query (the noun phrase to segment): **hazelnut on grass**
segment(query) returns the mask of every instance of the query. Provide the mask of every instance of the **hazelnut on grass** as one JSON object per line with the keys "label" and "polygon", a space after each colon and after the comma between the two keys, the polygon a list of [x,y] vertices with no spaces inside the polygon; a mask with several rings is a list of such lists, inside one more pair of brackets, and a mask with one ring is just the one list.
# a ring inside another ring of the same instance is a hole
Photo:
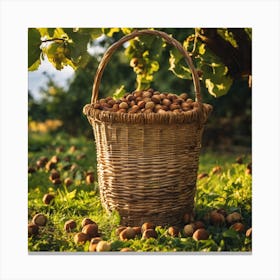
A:
{"label": "hazelnut on grass", "polygon": [[120,252],[132,252],[133,250],[132,249],[128,247],[125,247],[121,249]]}
{"label": "hazelnut on grass", "polygon": [[86,177],[86,184],[90,185],[91,184],[94,182],[94,178],[93,174],[88,174]]}
{"label": "hazelnut on grass", "polygon": [[69,220],[65,222],[64,226],[64,230],[67,232],[71,232],[72,230],[76,228],[76,222],[73,220]]}
{"label": "hazelnut on grass", "polygon": [[82,232],[78,232],[80,233],[76,233],[74,236],[74,242],[77,244],[84,244],[86,241],[90,240],[89,236],[86,234]]}
{"label": "hazelnut on grass", "polygon": [[52,194],[48,193],[44,195],[42,201],[43,199],[44,204],[49,205],[53,200],[55,196]]}
{"label": "hazelnut on grass", "polygon": [[71,185],[73,182],[71,178],[68,177],[64,179],[64,183],[67,187]]}
{"label": "hazelnut on grass", "polygon": [[222,167],[220,166],[214,166],[212,169],[212,173],[215,174],[221,173],[222,169]]}
{"label": "hazelnut on grass", "polygon": [[115,231],[116,235],[118,235],[119,236],[122,231],[126,229],[126,226],[119,226]]}
{"label": "hazelnut on grass", "polygon": [[157,234],[155,230],[153,229],[148,229],[144,231],[142,235],[142,239],[157,238]]}
{"label": "hazelnut on grass", "polygon": [[215,226],[220,226],[224,224],[225,223],[225,219],[224,215],[221,215],[223,214],[217,212],[217,210],[214,210],[210,212],[210,223]]}
{"label": "hazelnut on grass", "polygon": [[52,180],[52,182],[54,185],[58,185],[62,183],[60,179],[61,178],[57,178],[57,179]]}
{"label": "hazelnut on grass", "polygon": [[168,231],[167,231],[170,236],[174,237],[178,237],[180,231],[178,227],[176,226],[172,226],[168,228]]}
{"label": "hazelnut on grass", "polygon": [[252,237],[252,227],[248,229],[247,230],[246,232],[245,235],[247,238]]}
{"label": "hazelnut on grass", "polygon": [[198,220],[200,221],[196,221],[190,224],[194,225],[193,226],[194,230],[200,229],[201,228],[205,228],[205,225],[202,221]]}
{"label": "hazelnut on grass", "polygon": [[193,235],[194,231],[193,225],[192,224],[188,224],[184,226],[183,233],[186,237],[191,237]]}
{"label": "hazelnut on grass", "polygon": [[200,240],[207,240],[209,237],[209,233],[205,230],[207,229],[201,228],[199,229],[197,229],[193,234],[193,239],[197,241]]}
{"label": "hazelnut on grass", "polygon": [[96,250],[97,245],[102,239],[99,237],[94,237],[96,238],[92,238],[90,241],[89,250],[91,252],[95,252]]}
{"label": "hazelnut on grass", "polygon": [[30,237],[38,234],[39,233],[39,229],[38,225],[35,224],[31,222],[31,223],[28,224],[28,237]]}
{"label": "hazelnut on grass", "polygon": [[145,230],[150,229],[155,229],[155,227],[156,227],[154,223],[150,222],[146,222],[142,224],[141,229],[142,234]]}
{"label": "hazelnut on grass", "polygon": [[30,166],[29,168],[28,166],[28,173],[31,174],[36,172],[36,169],[34,167]]}
{"label": "hazelnut on grass", "polygon": [[127,227],[127,228],[120,232],[119,236],[122,241],[131,239],[135,238],[136,234],[133,228],[131,227]]}
{"label": "hazelnut on grass", "polygon": [[239,222],[243,219],[242,218],[241,214],[237,212],[233,212],[233,213],[227,215],[226,218],[227,223],[231,225],[237,222]]}
{"label": "hazelnut on grass", "polygon": [[209,177],[207,173],[200,173],[199,175],[198,173],[197,179],[199,180],[204,178]]}
{"label": "hazelnut on grass", "polygon": [[98,235],[98,227],[96,223],[91,223],[93,224],[89,224],[85,225],[82,229],[82,232],[86,234],[90,237],[93,238],[93,237],[97,237]]}
{"label": "hazelnut on grass", "polygon": [[111,250],[111,246],[110,243],[109,243],[106,241],[100,240],[102,241],[99,241],[96,247],[96,251],[98,252],[102,252],[109,251]]}
{"label": "hazelnut on grass", "polygon": [[235,223],[232,225],[231,225],[230,229],[234,229],[233,230],[240,233],[244,231],[245,227],[242,223],[238,222],[236,223]]}
{"label": "hazelnut on grass", "polygon": [[96,224],[94,221],[87,217],[83,219],[81,223],[82,228],[83,227],[89,224]]}
{"label": "hazelnut on grass", "polygon": [[141,235],[141,227],[137,226],[133,227],[133,229],[134,230],[136,235]]}
{"label": "hazelnut on grass", "polygon": [[33,224],[36,224],[38,226],[45,226],[47,222],[47,217],[43,214],[39,213],[35,215],[32,220]]}
{"label": "hazelnut on grass", "polygon": [[60,178],[60,175],[58,171],[56,170],[52,170],[50,174],[49,178],[51,181],[56,179]]}

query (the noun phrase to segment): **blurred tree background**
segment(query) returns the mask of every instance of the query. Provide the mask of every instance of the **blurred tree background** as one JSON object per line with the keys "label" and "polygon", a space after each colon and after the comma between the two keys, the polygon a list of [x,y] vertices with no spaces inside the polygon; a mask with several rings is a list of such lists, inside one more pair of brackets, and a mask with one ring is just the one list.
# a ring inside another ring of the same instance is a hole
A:
{"label": "blurred tree background", "polygon": [[[195,66],[200,71],[203,102],[213,105],[213,111],[207,123],[203,137],[203,146],[231,150],[233,146],[251,150],[251,120],[252,108],[251,77],[251,30],[247,28],[220,29],[216,28],[156,28],[169,34],[182,43],[192,56]],[[63,131],[71,135],[84,135],[92,139],[92,130],[86,118],[82,113],[83,106],[90,102],[93,79],[100,60],[105,50],[113,43],[133,29],[108,28],[98,29],[84,29],[80,30],[59,28],[50,30],[45,28],[37,29],[29,29],[29,71],[36,71],[43,60],[48,59],[57,69],[61,69],[68,64],[75,69],[74,77],[69,81],[66,89],[60,86],[55,82],[54,77],[45,72],[48,83],[40,89],[39,98],[35,98],[32,92],[28,91],[28,111],[30,130],[37,123],[43,123],[49,120],[59,120],[59,125],[54,126],[54,130]],[[192,94],[193,90],[193,85],[180,56],[170,46],[166,46],[160,39],[141,39],[126,44],[114,54],[104,72],[100,87],[99,97],[112,96],[123,85],[126,91],[132,91],[139,86],[139,78],[143,87],[148,86],[161,91],[165,91],[179,94],[185,92]],[[102,51],[91,56],[87,49],[93,49],[97,47]]]}

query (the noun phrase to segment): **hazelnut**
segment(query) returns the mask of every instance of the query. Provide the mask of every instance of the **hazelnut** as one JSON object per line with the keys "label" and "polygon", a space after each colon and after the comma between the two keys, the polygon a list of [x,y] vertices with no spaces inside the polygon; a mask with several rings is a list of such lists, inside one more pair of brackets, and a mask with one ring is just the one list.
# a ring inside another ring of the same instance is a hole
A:
{"label": "hazelnut", "polygon": [[212,172],[213,174],[217,174],[221,172],[222,171],[222,167],[220,166],[216,166],[212,168]]}
{"label": "hazelnut", "polygon": [[58,171],[54,170],[52,170],[50,174],[49,178],[52,182],[52,180],[60,178],[60,175]]}
{"label": "hazelnut", "polygon": [[197,241],[200,240],[207,240],[209,238],[209,234],[204,228],[200,228],[196,230],[193,234],[193,239]]}
{"label": "hazelnut", "polygon": [[245,235],[247,236],[245,237],[249,237],[248,238],[252,236],[252,227],[248,229],[247,230]]}
{"label": "hazelnut", "polygon": [[210,223],[215,226],[219,226],[223,225],[225,221],[225,217],[221,214],[216,211],[218,210],[214,210],[210,212]]}
{"label": "hazelnut", "polygon": [[35,215],[32,220],[33,224],[35,224],[39,226],[45,226],[47,222],[47,217],[43,214],[39,213]]}
{"label": "hazelnut", "polygon": [[91,184],[94,182],[94,176],[92,174],[88,174],[86,177],[86,184],[90,185]]}
{"label": "hazelnut", "polygon": [[119,104],[115,103],[112,108],[113,113],[114,112],[117,112],[119,109]]}
{"label": "hazelnut", "polygon": [[46,170],[49,171],[55,168],[56,166],[56,164],[54,162],[48,161],[45,166]]}
{"label": "hazelnut", "polygon": [[37,235],[39,233],[39,229],[38,225],[37,225],[33,223],[29,223],[28,226],[28,237],[30,237],[34,235]]}
{"label": "hazelnut", "polygon": [[115,234],[119,236],[122,231],[126,229],[126,227],[124,226],[120,226],[116,229],[115,233],[117,233]]}
{"label": "hazelnut", "polygon": [[58,178],[53,180],[52,179],[52,183],[55,185],[58,185],[62,183],[60,179]]}
{"label": "hazelnut", "polygon": [[71,178],[67,177],[66,179],[65,177],[64,183],[67,187],[71,185],[73,182]]}
{"label": "hazelnut", "polygon": [[235,212],[232,213],[227,215],[226,219],[227,223],[231,225],[237,222],[240,222],[242,218],[243,217],[239,214],[241,213]]}
{"label": "hazelnut", "polygon": [[193,102],[194,101],[190,98],[189,97],[186,101],[187,103],[192,104]]}
{"label": "hazelnut", "polygon": [[154,102],[150,101],[145,104],[145,109],[153,109],[155,105]]}
{"label": "hazelnut", "polygon": [[28,169],[28,173],[31,173],[29,174],[36,172],[36,169],[33,167],[29,167]]}
{"label": "hazelnut", "polygon": [[43,200],[44,204],[48,205],[53,201],[54,197],[54,195],[49,193],[47,195],[46,193],[43,197]]}
{"label": "hazelnut", "polygon": [[141,109],[145,107],[146,103],[145,101],[141,100],[142,101],[138,101],[137,106],[138,104],[139,109]]}
{"label": "hazelnut", "polygon": [[151,98],[152,94],[150,91],[144,91],[142,95],[144,99],[145,98],[147,97],[150,98]]}
{"label": "hazelnut", "polygon": [[59,162],[59,157],[56,155],[55,155],[51,157],[50,162],[52,162],[56,164]]}
{"label": "hazelnut", "polygon": [[185,236],[189,237],[193,235],[194,231],[193,225],[192,224],[188,224],[184,226],[183,232]]}
{"label": "hazelnut", "polygon": [[129,227],[128,227],[122,231],[121,232],[119,236],[122,241],[131,239],[135,238],[136,234],[133,228]]}
{"label": "hazelnut", "polygon": [[179,95],[179,97],[185,100],[187,100],[188,96],[188,94],[187,93],[183,93]]}
{"label": "hazelnut", "polygon": [[155,238],[157,238],[157,234],[155,230],[153,229],[147,229],[143,232],[142,237],[142,239]]}
{"label": "hazelnut", "polygon": [[74,220],[70,220],[66,222],[65,222],[64,226],[64,230],[67,232],[71,232],[72,230],[76,228],[76,222]]}
{"label": "hazelnut", "polygon": [[164,105],[168,107],[170,106],[172,102],[168,99],[166,98],[162,100],[162,105]]}
{"label": "hazelnut", "polygon": [[133,105],[130,110],[129,112],[134,113],[138,112],[139,110],[139,109],[138,105]]}
{"label": "hazelnut", "polygon": [[161,99],[159,95],[154,95],[151,97],[151,101],[155,103],[155,104],[159,104],[161,101]]}
{"label": "hazelnut", "polygon": [[110,251],[111,249],[111,245],[106,241],[101,240],[101,241],[98,242],[96,249],[97,252]]}
{"label": "hazelnut", "polygon": [[98,235],[98,227],[96,223],[91,223],[93,224],[89,224],[85,225],[82,229],[82,232],[86,234],[91,238],[99,236]]}
{"label": "hazelnut", "polygon": [[179,228],[176,226],[172,226],[168,228],[168,234],[173,237],[178,237],[180,229],[179,231]]}
{"label": "hazelnut", "polygon": [[134,230],[136,235],[141,235],[141,227],[137,226],[133,227],[133,229]]}
{"label": "hazelnut", "polygon": [[97,224],[89,218],[84,218],[81,223],[82,228],[83,227],[89,224]]}
{"label": "hazelnut", "polygon": [[231,225],[230,229],[232,229],[237,232],[243,232],[245,228],[243,224],[239,222],[236,222],[238,223],[233,223],[235,224]]}
{"label": "hazelnut", "polygon": [[205,224],[201,221],[196,221],[190,224],[194,225],[193,226],[195,231],[198,229],[205,228]]}
{"label": "hazelnut", "polygon": [[89,240],[89,236],[86,234],[82,232],[78,232],[80,233],[76,233],[74,236],[74,242],[77,244],[83,244],[87,241]]}
{"label": "hazelnut", "polygon": [[119,104],[119,108],[122,109],[127,109],[128,108],[128,104],[126,102],[122,102]]}
{"label": "hazelnut", "polygon": [[142,234],[145,230],[150,229],[155,229],[155,224],[151,222],[146,222],[142,224],[141,230]]}
{"label": "hazelnut", "polygon": [[92,238],[90,241],[89,250],[91,252],[95,252],[96,250],[97,245],[102,239],[99,237],[94,237],[96,238]]}
{"label": "hazelnut", "polygon": [[200,181],[200,179],[208,177],[208,174],[206,173],[200,173],[199,175],[198,173],[197,179],[199,179]]}
{"label": "hazelnut", "polygon": [[121,249],[120,252],[129,252],[134,251],[132,249],[128,247],[125,247]]}

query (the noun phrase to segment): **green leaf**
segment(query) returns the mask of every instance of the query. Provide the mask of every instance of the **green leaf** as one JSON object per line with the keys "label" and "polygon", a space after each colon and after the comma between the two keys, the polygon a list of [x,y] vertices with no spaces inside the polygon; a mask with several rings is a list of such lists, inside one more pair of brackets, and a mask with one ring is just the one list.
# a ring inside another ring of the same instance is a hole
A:
{"label": "green leaf", "polygon": [[33,63],[35,64],[32,64],[29,68],[28,66],[28,71],[34,71],[38,69],[41,63],[41,61],[39,58],[38,60]]}
{"label": "green leaf", "polygon": [[203,65],[202,64],[201,69],[203,72],[203,80],[207,89],[208,89],[209,93],[215,97],[219,97],[226,94],[230,88],[233,82],[233,80],[228,74],[227,76],[228,69],[225,65],[212,63],[212,65],[211,66],[207,65]]}
{"label": "green leaf", "polygon": [[102,32],[109,37],[111,37],[115,34],[113,33],[116,33],[120,31],[120,28],[102,28]]}
{"label": "green leaf", "polygon": [[238,239],[239,237],[237,232],[233,230],[229,229],[227,230],[222,233],[223,237],[228,238],[234,239]]}
{"label": "green leaf", "polygon": [[28,31],[28,68],[32,69],[31,71],[37,70],[40,64],[39,62],[38,64],[38,59],[40,59],[41,49],[40,50],[41,40],[41,36],[39,31],[35,28],[29,28]]}
{"label": "green leaf", "polygon": [[124,96],[124,95],[126,91],[125,92],[125,87],[123,84],[120,88],[116,89],[114,93],[113,92],[113,97],[115,100],[119,99]]}
{"label": "green leaf", "polygon": [[173,72],[176,76],[182,79],[192,79],[191,71],[190,70],[186,64],[185,60],[183,56],[177,49],[174,49],[170,51],[170,56],[169,61],[170,65],[169,70]]}

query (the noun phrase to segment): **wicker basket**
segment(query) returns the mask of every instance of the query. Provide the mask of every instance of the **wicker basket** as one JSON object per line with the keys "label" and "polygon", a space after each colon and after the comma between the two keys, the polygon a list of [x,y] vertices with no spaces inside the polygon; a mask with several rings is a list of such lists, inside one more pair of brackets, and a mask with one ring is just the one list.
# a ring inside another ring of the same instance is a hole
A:
{"label": "wicker basket", "polygon": [[[103,57],[98,67],[93,86],[91,104],[87,104],[83,111],[93,128],[97,150],[97,167],[100,195],[103,206],[109,211],[117,210],[121,217],[121,224],[130,226],[139,225],[148,221],[160,225],[176,225],[180,224],[185,213],[192,213],[194,206],[194,199],[196,187],[197,172],[203,127],[212,109],[210,105],[202,103],[198,76],[191,59],[180,43],[162,31],[150,30],[140,30],[125,36],[108,48]],[[178,114],[171,113],[162,115],[157,113],[140,114],[119,113],[94,109],[93,104],[97,100],[100,81],[104,70],[111,56],[117,48],[125,42],[143,34],[160,36],[167,42],[174,46],[182,53],[192,72],[196,99],[198,105],[193,110]]]}

